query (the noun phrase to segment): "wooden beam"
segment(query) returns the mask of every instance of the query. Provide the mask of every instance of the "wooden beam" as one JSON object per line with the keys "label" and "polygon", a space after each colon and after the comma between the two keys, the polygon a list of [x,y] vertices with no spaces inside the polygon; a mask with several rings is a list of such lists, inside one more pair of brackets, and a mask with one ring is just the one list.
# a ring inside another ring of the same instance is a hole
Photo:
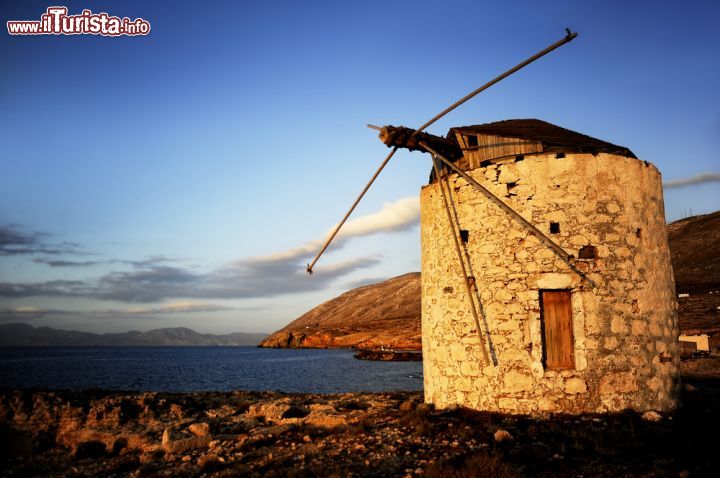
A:
{"label": "wooden beam", "polygon": [[549,248],[575,272],[586,281],[594,288],[597,286],[586,274],[579,270],[571,260],[571,255],[566,252],[558,245],[537,228],[499,198],[469,175],[455,166],[454,164],[423,142],[419,144],[424,147],[429,153],[440,160],[449,168],[462,177],[472,186],[479,191],[488,199],[506,212],[534,235]]}

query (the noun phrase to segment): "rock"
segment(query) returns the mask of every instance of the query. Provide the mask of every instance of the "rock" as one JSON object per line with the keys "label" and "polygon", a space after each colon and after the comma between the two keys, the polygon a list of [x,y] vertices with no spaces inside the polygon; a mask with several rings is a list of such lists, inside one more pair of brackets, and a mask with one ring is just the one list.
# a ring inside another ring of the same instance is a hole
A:
{"label": "rock", "polygon": [[641,417],[643,420],[651,422],[658,422],[662,420],[664,418],[660,414],[654,411],[648,411],[644,413],[643,413]]}
{"label": "rock", "polygon": [[683,386],[684,392],[692,393],[697,391],[697,388],[691,384],[687,383],[683,384]]}
{"label": "rock", "polygon": [[162,447],[164,451],[170,454],[175,454],[199,448],[205,447],[212,441],[212,437],[209,435],[202,436],[186,437],[175,430],[170,428],[166,428],[163,434],[162,441]]}
{"label": "rock", "polygon": [[328,428],[332,428],[343,425],[346,425],[348,422],[345,416],[333,413],[313,412],[303,420],[303,423],[319,427]]}
{"label": "rock", "polygon": [[107,447],[105,443],[101,441],[97,440],[91,440],[89,441],[80,442],[78,445],[74,455],[76,459],[93,458],[98,458],[107,455]]}
{"label": "rock", "polygon": [[503,429],[497,429],[494,434],[494,438],[496,442],[510,441],[513,440],[513,436],[507,431]]}
{"label": "rock", "polygon": [[185,438],[177,430],[170,428],[166,428],[163,433],[162,440],[162,444],[163,446],[173,441],[176,441]]}
{"label": "rock", "polygon": [[293,418],[302,418],[310,414],[309,410],[303,407],[292,405],[283,413],[281,417],[282,419]]}
{"label": "rock", "polygon": [[417,405],[416,410],[419,414],[423,414],[423,415],[427,414],[432,413],[433,409],[433,405],[431,404],[425,403],[421,403]]}
{"label": "rock", "polygon": [[220,434],[214,435],[215,441],[231,441],[242,442],[247,439],[248,435],[243,433],[238,434]]}
{"label": "rock", "polygon": [[517,370],[511,370],[504,375],[505,387],[508,392],[519,392],[531,389],[535,384],[533,377]]}
{"label": "rock", "polygon": [[308,435],[304,435],[302,439],[303,439],[303,442],[308,443],[311,441],[311,437]]}
{"label": "rock", "polygon": [[264,417],[265,422],[270,423],[276,423],[281,421],[283,417],[291,408],[293,406],[288,398],[282,398],[282,399],[266,402],[262,402],[251,405],[246,413],[246,415],[252,418]]}
{"label": "rock", "polygon": [[410,411],[414,409],[415,405],[413,401],[411,400],[406,400],[400,404],[399,409],[402,411]]}
{"label": "rock", "polygon": [[210,435],[210,429],[209,424],[202,422],[197,422],[199,423],[194,423],[189,426],[188,429],[192,434],[199,437],[204,436]]}
{"label": "rock", "polygon": [[580,378],[574,377],[576,378],[570,378],[565,381],[564,388],[565,393],[572,394],[578,394],[587,392],[587,387],[585,381]]}
{"label": "rock", "polygon": [[207,455],[203,455],[199,457],[197,462],[198,466],[202,472],[208,472],[216,470],[221,464],[221,463],[217,455],[213,454],[209,454]]}
{"label": "rock", "polygon": [[637,384],[634,372],[616,372],[614,373],[610,373],[602,377],[599,386],[599,391],[600,395],[610,395],[620,393],[629,393],[637,390]]}
{"label": "rock", "polygon": [[144,464],[153,463],[158,461],[162,459],[164,452],[162,448],[157,448],[150,450],[146,451],[141,454],[139,459],[140,463]]}
{"label": "rock", "polygon": [[257,431],[258,433],[262,433],[269,436],[279,436],[284,434],[292,430],[293,426],[289,424],[285,424],[283,425],[279,425],[268,427],[263,428]]}

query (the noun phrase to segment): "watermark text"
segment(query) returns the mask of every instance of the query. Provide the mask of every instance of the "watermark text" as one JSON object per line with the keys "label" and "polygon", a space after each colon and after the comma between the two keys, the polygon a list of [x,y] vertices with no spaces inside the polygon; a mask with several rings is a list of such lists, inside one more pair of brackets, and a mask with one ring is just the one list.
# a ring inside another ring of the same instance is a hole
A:
{"label": "watermark text", "polygon": [[104,13],[94,13],[88,9],[84,9],[79,15],[68,15],[68,7],[60,6],[50,6],[39,20],[29,20],[7,21],[7,27],[9,35],[80,35],[84,34],[108,36],[141,36],[150,34],[151,27],[149,22],[141,18],[132,20],[126,17],[122,18]]}

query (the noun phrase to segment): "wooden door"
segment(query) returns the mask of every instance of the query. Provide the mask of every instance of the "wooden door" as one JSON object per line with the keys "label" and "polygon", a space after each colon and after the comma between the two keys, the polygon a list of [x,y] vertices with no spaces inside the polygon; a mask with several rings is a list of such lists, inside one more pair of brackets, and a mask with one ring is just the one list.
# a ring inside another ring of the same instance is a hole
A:
{"label": "wooden door", "polygon": [[552,369],[575,369],[574,356],[574,347],[571,300],[571,293],[567,290],[555,290],[553,291],[541,291],[541,318],[543,333],[543,346],[545,367]]}

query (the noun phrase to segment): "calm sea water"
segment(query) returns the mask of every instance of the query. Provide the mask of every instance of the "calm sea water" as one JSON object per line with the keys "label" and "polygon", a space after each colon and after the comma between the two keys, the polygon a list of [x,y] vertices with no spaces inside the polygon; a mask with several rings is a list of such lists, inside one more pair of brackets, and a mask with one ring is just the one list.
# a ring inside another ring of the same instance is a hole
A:
{"label": "calm sea water", "polygon": [[165,391],[218,391],[241,390],[257,391],[274,390],[287,392],[330,393],[362,391],[422,391],[422,362],[379,362],[354,359],[352,350],[338,350],[261,349],[254,347],[46,347],[0,348],[0,387],[60,389],[81,389],[96,388],[120,390]]}

